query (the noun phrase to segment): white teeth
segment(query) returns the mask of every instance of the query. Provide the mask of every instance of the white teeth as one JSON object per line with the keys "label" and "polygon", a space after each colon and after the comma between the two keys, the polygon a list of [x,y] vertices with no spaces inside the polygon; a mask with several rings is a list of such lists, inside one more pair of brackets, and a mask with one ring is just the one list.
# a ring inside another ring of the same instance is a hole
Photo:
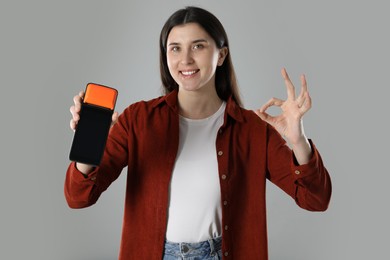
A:
{"label": "white teeth", "polygon": [[197,72],[196,71],[196,70],[192,71],[182,71],[182,74],[186,76],[189,76]]}

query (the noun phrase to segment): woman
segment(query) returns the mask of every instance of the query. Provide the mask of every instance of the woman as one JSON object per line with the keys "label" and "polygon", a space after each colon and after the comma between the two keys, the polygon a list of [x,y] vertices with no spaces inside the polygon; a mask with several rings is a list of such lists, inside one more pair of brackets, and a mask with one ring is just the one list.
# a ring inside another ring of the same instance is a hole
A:
{"label": "woman", "polygon": [[[314,144],[306,138],[301,118],[311,107],[305,76],[301,76],[302,91],[297,95],[285,69],[281,71],[289,94],[287,100],[272,99],[256,112],[242,109],[232,63],[230,57],[228,40],[223,27],[216,17],[207,11],[196,7],[188,7],[174,13],[166,22],[160,34],[160,69],[165,95],[149,101],[143,101],[130,105],[119,117],[115,112],[112,126],[101,165],[96,168],[88,165],[72,162],[68,168],[65,184],[65,195],[70,207],[75,208],[87,207],[95,203],[101,194],[119,175],[127,165],[127,185],[120,259],[268,259],[267,244],[265,193],[266,178],[276,184],[295,200],[300,207],[313,211],[322,211],[327,209],[331,193],[331,184],[329,175]],[[74,98],[75,105],[71,107],[71,128],[75,129],[78,121],[83,92]],[[279,106],[283,112],[274,118],[265,112],[270,106]],[[285,138],[292,148],[286,145]]]}

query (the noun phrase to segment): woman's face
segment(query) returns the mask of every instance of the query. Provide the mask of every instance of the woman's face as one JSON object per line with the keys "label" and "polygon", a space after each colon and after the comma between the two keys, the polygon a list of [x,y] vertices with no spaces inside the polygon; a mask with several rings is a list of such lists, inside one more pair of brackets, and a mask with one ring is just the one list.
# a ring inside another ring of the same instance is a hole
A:
{"label": "woman's face", "polygon": [[179,91],[215,91],[215,73],[217,65],[222,65],[227,53],[227,48],[218,49],[215,42],[205,30],[196,23],[189,23],[173,27],[168,36],[167,41],[167,62],[170,73],[179,86]]}

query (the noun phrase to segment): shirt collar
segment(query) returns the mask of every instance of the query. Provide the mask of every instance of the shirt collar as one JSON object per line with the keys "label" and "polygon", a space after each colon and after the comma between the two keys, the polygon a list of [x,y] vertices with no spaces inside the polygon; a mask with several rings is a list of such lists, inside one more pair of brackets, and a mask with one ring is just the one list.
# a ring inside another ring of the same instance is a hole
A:
{"label": "shirt collar", "polygon": [[242,113],[242,109],[241,108],[235,101],[231,95],[228,99],[226,108],[227,114],[237,121],[239,122],[243,122],[244,121]]}
{"label": "shirt collar", "polygon": [[152,105],[153,108],[155,108],[162,104],[162,103],[166,103],[173,111],[178,113],[177,97],[178,93],[177,90],[173,90],[173,91],[167,94],[166,95],[156,99]]}
{"label": "shirt collar", "polygon": [[[165,102],[174,112],[179,113],[179,111],[177,101],[178,92],[177,90],[173,90],[173,91],[160,98],[156,99],[155,103],[153,104],[153,108],[154,108]],[[234,119],[239,122],[243,122],[244,121],[241,109],[238,105],[234,100],[232,96],[231,95],[228,99],[226,107],[226,111],[227,115],[228,115]]]}

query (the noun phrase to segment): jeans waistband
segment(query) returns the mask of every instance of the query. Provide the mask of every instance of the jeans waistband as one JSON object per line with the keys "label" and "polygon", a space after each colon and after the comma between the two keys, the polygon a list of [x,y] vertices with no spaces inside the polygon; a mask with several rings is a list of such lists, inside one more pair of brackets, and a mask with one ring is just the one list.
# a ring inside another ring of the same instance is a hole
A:
{"label": "jeans waistband", "polygon": [[165,241],[165,254],[169,254],[169,255],[185,257],[198,256],[205,255],[203,256],[213,255],[217,253],[221,249],[222,243],[222,237],[219,237],[196,243],[185,243],[187,242],[178,243],[167,241]]}

